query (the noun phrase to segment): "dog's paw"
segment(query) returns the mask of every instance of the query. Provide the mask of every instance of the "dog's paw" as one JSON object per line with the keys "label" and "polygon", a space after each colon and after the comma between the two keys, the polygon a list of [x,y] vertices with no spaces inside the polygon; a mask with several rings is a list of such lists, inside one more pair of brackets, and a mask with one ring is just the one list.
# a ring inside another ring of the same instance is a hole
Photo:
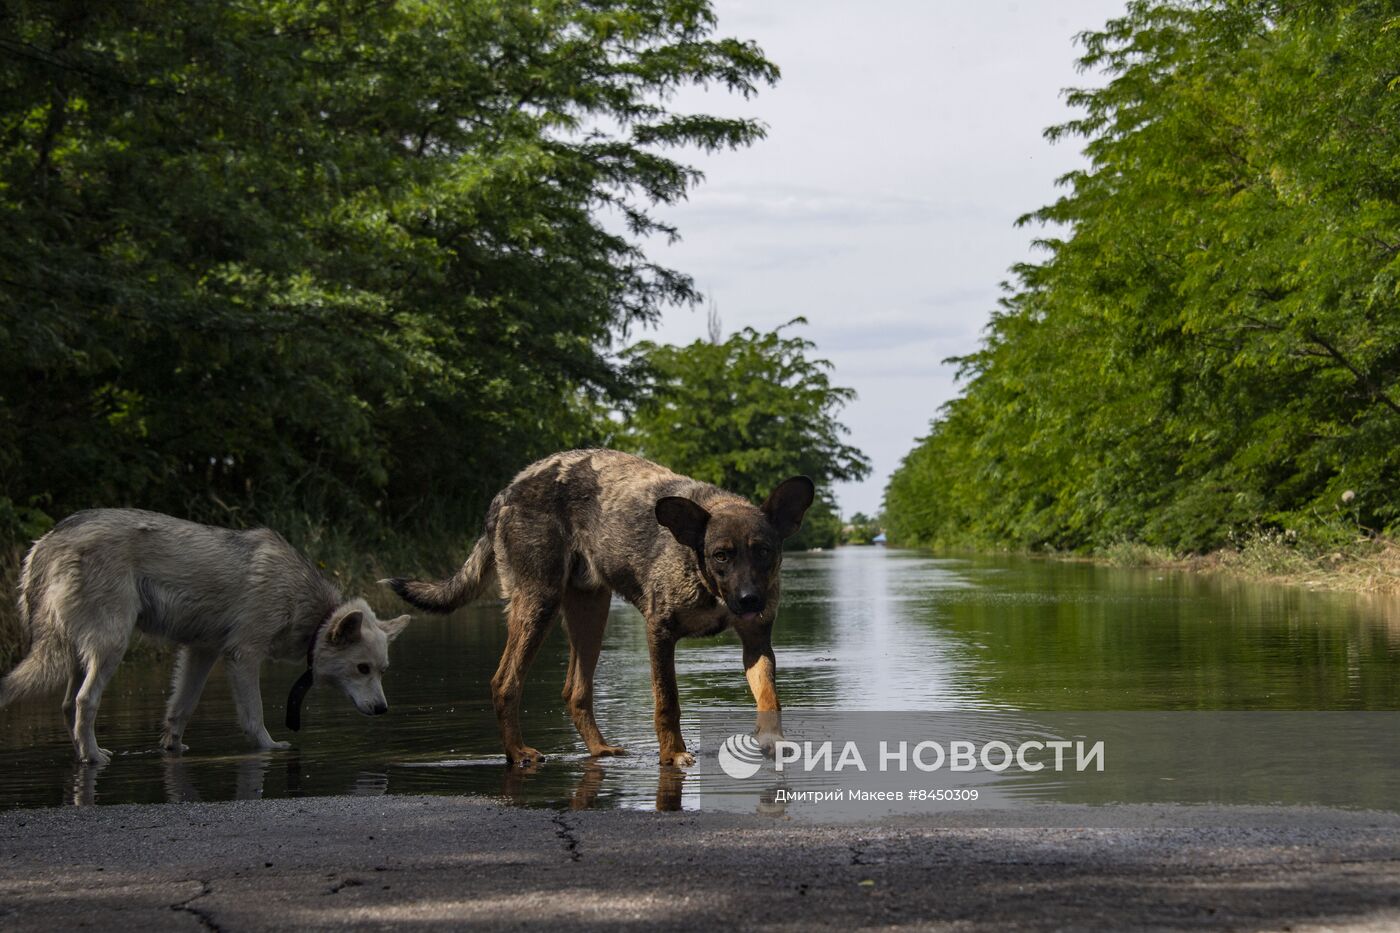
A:
{"label": "dog's paw", "polygon": [[110,763],[112,756],[112,751],[98,747],[88,751],[79,753],[79,759],[83,764],[98,765],[106,765]]}
{"label": "dog's paw", "polygon": [[523,746],[507,753],[507,757],[510,764],[521,768],[532,768],[537,766],[546,759],[544,755],[532,747]]}
{"label": "dog's paw", "polygon": [[260,750],[269,751],[290,749],[292,746],[289,741],[270,741],[272,742],[263,743],[259,745]]}
{"label": "dog's paw", "polygon": [[622,756],[627,754],[626,750],[623,746],[605,744],[590,750],[590,755],[595,757]]}
{"label": "dog's paw", "polygon": [[780,732],[764,732],[756,735],[755,739],[758,743],[763,754],[770,758],[775,756],[777,743],[785,739],[784,735]]}
{"label": "dog's paw", "polygon": [[677,767],[689,767],[695,765],[695,759],[693,755],[687,751],[668,753],[662,755],[661,761],[662,765],[667,765]]}

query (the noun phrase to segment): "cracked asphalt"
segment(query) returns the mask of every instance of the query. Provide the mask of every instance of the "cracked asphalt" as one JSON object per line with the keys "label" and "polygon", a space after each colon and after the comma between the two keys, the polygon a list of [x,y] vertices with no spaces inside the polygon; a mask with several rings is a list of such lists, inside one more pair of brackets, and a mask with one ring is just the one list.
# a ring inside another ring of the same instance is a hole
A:
{"label": "cracked asphalt", "polygon": [[975,825],[949,817],[894,818],[875,823],[827,825],[735,814],[510,808],[478,797],[330,797],[198,804],[134,805],[11,811],[0,814],[0,927],[8,931],[67,929],[213,930],[568,926],[572,928],[887,928],[1021,930],[1097,929],[1390,930],[1400,928],[1400,815],[1301,809],[1045,807],[1038,825]]}

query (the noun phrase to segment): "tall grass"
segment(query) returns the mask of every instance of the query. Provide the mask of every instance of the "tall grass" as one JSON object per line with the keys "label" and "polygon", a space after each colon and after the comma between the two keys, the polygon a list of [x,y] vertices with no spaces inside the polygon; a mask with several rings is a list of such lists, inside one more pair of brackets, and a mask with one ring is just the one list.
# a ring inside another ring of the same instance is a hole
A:
{"label": "tall grass", "polygon": [[13,546],[0,550],[0,587],[4,588],[0,596],[0,670],[7,670],[20,656],[27,646],[27,635],[20,624],[16,599],[18,578],[24,552],[23,547]]}
{"label": "tall grass", "polygon": [[1204,554],[1175,554],[1168,549],[1127,541],[1095,552],[1094,559],[1115,566],[1162,567],[1209,573],[1221,573],[1238,577],[1314,588],[1366,592],[1400,592],[1400,544],[1385,536],[1339,519],[1300,529],[1257,529],[1231,535],[1227,546]]}

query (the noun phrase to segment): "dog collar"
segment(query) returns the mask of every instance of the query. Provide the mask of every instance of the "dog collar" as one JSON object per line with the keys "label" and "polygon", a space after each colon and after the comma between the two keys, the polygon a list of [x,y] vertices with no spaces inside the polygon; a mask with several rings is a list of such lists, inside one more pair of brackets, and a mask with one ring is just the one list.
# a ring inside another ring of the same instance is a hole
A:
{"label": "dog collar", "polygon": [[319,633],[330,621],[338,606],[332,608],[313,631],[307,651],[307,669],[297,680],[290,689],[287,701],[285,723],[288,729],[295,732],[301,728],[301,707],[306,695],[314,684],[314,653]]}

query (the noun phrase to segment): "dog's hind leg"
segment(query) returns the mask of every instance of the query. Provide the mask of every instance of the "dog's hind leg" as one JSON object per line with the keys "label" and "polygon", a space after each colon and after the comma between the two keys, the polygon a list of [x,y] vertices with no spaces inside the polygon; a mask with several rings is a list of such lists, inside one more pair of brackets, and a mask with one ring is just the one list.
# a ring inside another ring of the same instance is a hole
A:
{"label": "dog's hind leg", "polygon": [[99,651],[89,651],[84,659],[85,676],[76,694],[73,735],[77,756],[83,762],[93,764],[107,764],[111,758],[111,752],[98,746],[95,731],[95,722],[103,691],[122,659],[125,649],[125,643],[118,646],[111,646]]}
{"label": "dog's hind leg", "polygon": [[[577,652],[574,646],[571,633],[569,639],[569,656],[566,668],[566,676],[561,695],[566,705],[570,702],[573,694],[574,684],[577,676],[578,658]],[[566,632],[568,631],[566,621]]]}
{"label": "dog's hind leg", "polygon": [[161,740],[161,747],[168,751],[184,751],[188,747],[182,744],[182,736],[202,692],[210,672],[218,657],[218,650],[205,647],[183,646],[179,652],[172,681],[172,690],[166,709],[164,730]]}
{"label": "dog's hind leg", "polygon": [[258,749],[265,750],[291,748],[290,743],[273,740],[265,727],[260,686],[260,668],[261,656],[256,653],[242,656],[226,656],[225,664],[240,725],[243,730]]}
{"label": "dog's hind leg", "polygon": [[141,606],[133,582],[127,575],[95,559],[90,570],[85,560],[81,583],[75,582],[49,608],[55,614],[49,621],[68,635],[70,664],[81,664],[83,675],[75,695],[72,734],[77,758],[86,764],[107,764],[111,758],[111,752],[98,746],[95,730],[96,718],[104,690],[122,660],[137,622]]}
{"label": "dog's hind leg", "polygon": [[84,677],[84,670],[76,656],[70,654],[68,662],[69,669],[63,695],[62,709],[70,738],[74,738],[76,748],[75,717],[76,713],[77,693]]}
{"label": "dog's hind leg", "polygon": [[543,754],[524,744],[519,722],[519,707],[525,674],[559,610],[559,600],[518,591],[512,594],[507,610],[508,622],[508,639],[498,669],[491,682],[494,706],[507,758],[510,763],[530,766],[543,760]]}
{"label": "dog's hind leg", "polygon": [[611,592],[606,588],[583,590],[572,588],[565,591],[563,603],[565,624],[571,645],[570,669],[565,688],[565,699],[574,723],[592,755],[599,756],[624,754],[625,750],[620,746],[608,744],[602,736],[596,722],[593,705],[593,680],[607,622]]}

